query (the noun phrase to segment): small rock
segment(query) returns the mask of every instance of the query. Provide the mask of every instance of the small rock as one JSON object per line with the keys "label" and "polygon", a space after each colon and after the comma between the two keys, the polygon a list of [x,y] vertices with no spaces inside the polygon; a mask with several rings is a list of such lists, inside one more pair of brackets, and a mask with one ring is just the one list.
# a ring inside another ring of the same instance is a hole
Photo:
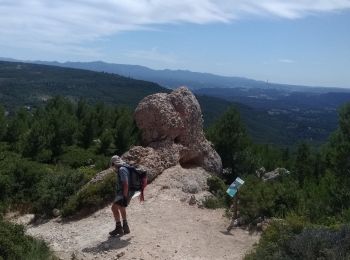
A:
{"label": "small rock", "polygon": [[257,223],[256,227],[258,231],[262,231],[263,227],[262,229],[263,225],[262,223]]}
{"label": "small rock", "polygon": [[57,217],[61,215],[61,214],[60,210],[55,208],[54,210],[53,208],[52,215],[55,217]]}
{"label": "small rock", "polygon": [[191,195],[191,196],[189,200],[189,205],[195,205],[196,203],[196,199],[194,195]]}
{"label": "small rock", "polygon": [[124,256],[125,254],[125,252],[122,252],[116,255],[117,259],[118,259]]}

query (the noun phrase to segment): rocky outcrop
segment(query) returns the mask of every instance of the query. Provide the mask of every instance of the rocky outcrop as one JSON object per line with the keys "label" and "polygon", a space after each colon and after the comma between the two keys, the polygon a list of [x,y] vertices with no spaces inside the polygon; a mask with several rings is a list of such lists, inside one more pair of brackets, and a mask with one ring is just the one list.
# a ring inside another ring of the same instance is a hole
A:
{"label": "rocky outcrop", "polygon": [[256,171],[256,175],[264,181],[270,181],[279,178],[279,177],[289,175],[290,173],[291,172],[284,168],[276,168],[275,170],[268,172],[267,173],[264,167],[262,167]]}
{"label": "rocky outcrop", "polygon": [[137,146],[132,148],[121,157],[131,164],[139,165],[148,171],[151,180],[166,169],[179,164],[183,167],[188,167],[199,166],[213,174],[220,174],[222,169],[221,159],[210,143],[204,136],[202,115],[199,103],[193,94],[185,87],[180,87],[169,94],[161,93],[156,94],[145,97],[139,104],[135,111],[135,119],[137,126],[142,130],[142,137],[143,147]]}

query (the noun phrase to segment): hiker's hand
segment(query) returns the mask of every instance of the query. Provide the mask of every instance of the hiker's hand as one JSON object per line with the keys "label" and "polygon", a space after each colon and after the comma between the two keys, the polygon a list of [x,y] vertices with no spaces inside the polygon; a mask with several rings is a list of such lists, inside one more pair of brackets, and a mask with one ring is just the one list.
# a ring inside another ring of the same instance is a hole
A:
{"label": "hiker's hand", "polygon": [[128,205],[128,198],[124,196],[122,201],[122,205],[123,207],[127,207]]}

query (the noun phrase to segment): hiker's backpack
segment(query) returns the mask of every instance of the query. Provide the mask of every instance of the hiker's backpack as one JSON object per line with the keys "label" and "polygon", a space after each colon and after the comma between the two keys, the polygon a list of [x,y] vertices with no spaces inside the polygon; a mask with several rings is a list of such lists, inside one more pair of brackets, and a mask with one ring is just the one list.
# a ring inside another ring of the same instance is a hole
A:
{"label": "hiker's backpack", "polygon": [[144,190],[147,185],[147,172],[140,169],[138,169],[133,166],[128,165],[123,167],[126,167],[129,171],[129,181],[128,179],[129,185],[129,190],[132,192],[140,191],[141,192],[140,197],[140,201],[144,201]]}

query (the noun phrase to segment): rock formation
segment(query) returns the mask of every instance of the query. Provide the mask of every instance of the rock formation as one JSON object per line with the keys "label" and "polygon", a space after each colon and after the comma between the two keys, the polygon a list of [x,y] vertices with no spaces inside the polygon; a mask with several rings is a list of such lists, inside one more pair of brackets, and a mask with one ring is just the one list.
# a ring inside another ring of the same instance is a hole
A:
{"label": "rock formation", "polygon": [[275,170],[268,172],[267,173],[264,167],[261,168],[256,171],[256,173],[257,177],[261,178],[264,181],[270,181],[279,178],[279,177],[289,175],[290,173],[291,172],[284,168],[276,168]]}
{"label": "rock formation", "polygon": [[135,119],[137,126],[141,129],[143,146],[135,146],[121,157],[131,164],[135,164],[146,169],[149,173],[149,177],[151,180],[161,173],[166,169],[179,164],[184,168],[188,167],[199,166],[213,174],[220,174],[222,169],[221,159],[210,143],[204,136],[202,115],[199,103],[193,94],[185,87],[180,87],[169,94],[163,93],[154,94],[146,97],[140,102],[135,111]]}

